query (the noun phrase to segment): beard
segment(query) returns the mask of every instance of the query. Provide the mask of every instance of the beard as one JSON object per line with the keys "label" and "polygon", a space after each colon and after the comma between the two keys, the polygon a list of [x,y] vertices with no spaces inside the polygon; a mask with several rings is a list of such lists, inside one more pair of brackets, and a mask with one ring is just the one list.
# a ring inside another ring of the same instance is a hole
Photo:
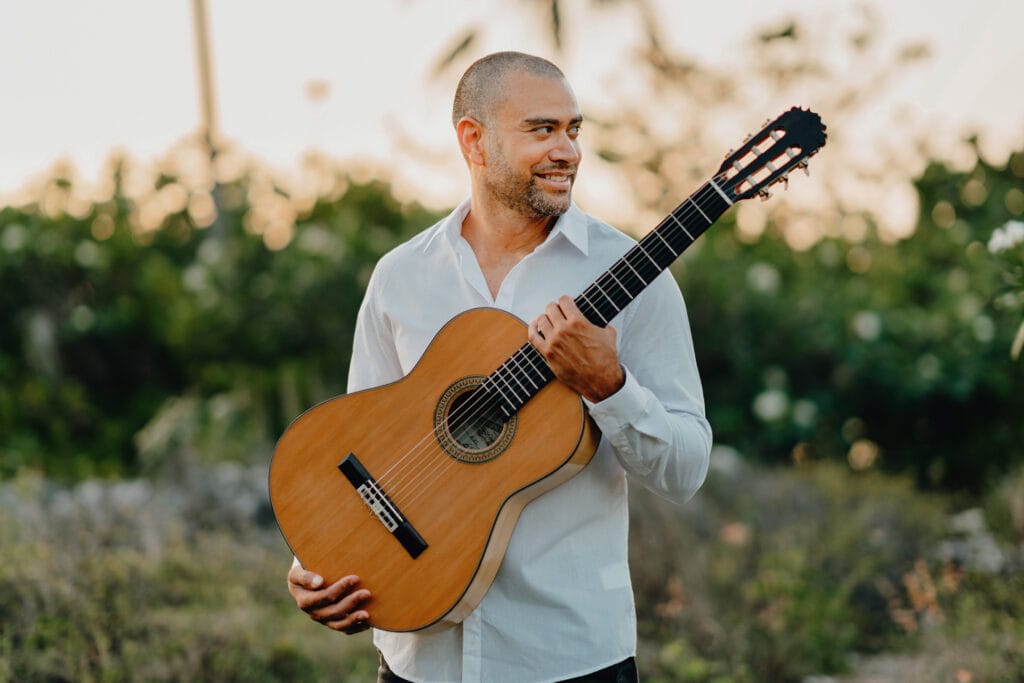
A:
{"label": "beard", "polygon": [[[491,149],[490,158],[491,172],[484,182],[491,195],[508,208],[531,219],[560,216],[568,210],[571,202],[571,183],[568,190],[563,193],[552,193],[542,189],[532,171],[528,177],[524,178],[511,166],[498,148]],[[566,163],[545,165],[543,171],[574,171],[573,165]]]}

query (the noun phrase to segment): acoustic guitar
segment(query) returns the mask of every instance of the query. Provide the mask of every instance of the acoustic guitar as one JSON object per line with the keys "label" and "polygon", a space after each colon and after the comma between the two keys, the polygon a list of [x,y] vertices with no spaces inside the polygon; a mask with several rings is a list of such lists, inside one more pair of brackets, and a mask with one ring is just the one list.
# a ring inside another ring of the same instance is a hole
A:
{"label": "acoustic guitar", "polygon": [[[373,596],[366,606],[373,627],[393,631],[416,631],[459,623],[480,602],[495,576],[520,513],[528,502],[569,479],[589,463],[601,437],[580,396],[556,380],[538,351],[527,340],[527,325],[499,309],[481,308],[458,315],[439,331],[411,372],[398,382],[329,399],[299,416],[280,437],[270,465],[269,486],[272,508],[286,541],[304,567],[318,573],[329,583],[356,573]],[[826,142],[825,128],[818,114],[792,107],[728,155],[716,173],[574,300],[589,321],[605,326],[736,201],[767,195],[769,186],[787,181],[791,170],[802,167]]]}

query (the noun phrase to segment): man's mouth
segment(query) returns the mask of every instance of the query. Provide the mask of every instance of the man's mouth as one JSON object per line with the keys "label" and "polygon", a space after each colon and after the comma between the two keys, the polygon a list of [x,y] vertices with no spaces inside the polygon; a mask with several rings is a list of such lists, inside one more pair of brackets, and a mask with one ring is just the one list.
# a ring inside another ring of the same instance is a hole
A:
{"label": "man's mouth", "polygon": [[553,189],[566,190],[570,188],[574,177],[574,173],[566,171],[548,171],[550,172],[537,173],[533,174],[538,178],[541,179],[545,184]]}

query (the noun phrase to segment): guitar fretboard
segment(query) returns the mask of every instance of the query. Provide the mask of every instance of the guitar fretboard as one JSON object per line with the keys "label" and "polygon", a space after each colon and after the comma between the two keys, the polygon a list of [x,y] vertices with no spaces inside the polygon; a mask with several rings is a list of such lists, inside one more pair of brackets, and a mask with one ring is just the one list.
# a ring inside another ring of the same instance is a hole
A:
{"label": "guitar fretboard", "polygon": [[[673,262],[733,204],[712,179],[677,207],[655,228],[574,299],[583,314],[595,325],[605,326]],[[555,377],[538,350],[527,342],[486,379],[477,389],[485,394],[487,404],[506,420]]]}

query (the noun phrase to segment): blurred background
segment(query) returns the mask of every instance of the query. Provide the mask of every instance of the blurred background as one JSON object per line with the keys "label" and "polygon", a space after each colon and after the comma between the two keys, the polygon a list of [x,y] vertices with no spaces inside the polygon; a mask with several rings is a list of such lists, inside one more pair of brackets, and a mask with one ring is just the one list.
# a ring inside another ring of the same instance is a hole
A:
{"label": "blurred background", "polygon": [[450,99],[464,67],[487,52],[511,48],[544,55],[564,67],[585,115],[583,171],[574,197],[583,208],[640,237],[716,170],[727,150],[793,104],[817,110],[828,126],[828,145],[784,192],[734,208],[672,267],[688,303],[716,446],[707,485],[689,504],[676,508],[634,488],[632,547],[643,680],[702,682],[783,681],[1024,681],[1024,92],[1019,88],[1024,4],[1010,0],[903,2],[745,1],[704,7],[664,0],[538,0],[240,3],[39,0],[0,7],[0,364],[0,679],[23,681],[160,680],[373,681],[376,661],[368,635],[342,638],[300,615],[284,588],[290,556],[266,500],[266,471],[277,435],[307,406],[344,391],[354,317],[370,271],[384,251],[426,227],[462,199],[469,185],[450,130]]}

